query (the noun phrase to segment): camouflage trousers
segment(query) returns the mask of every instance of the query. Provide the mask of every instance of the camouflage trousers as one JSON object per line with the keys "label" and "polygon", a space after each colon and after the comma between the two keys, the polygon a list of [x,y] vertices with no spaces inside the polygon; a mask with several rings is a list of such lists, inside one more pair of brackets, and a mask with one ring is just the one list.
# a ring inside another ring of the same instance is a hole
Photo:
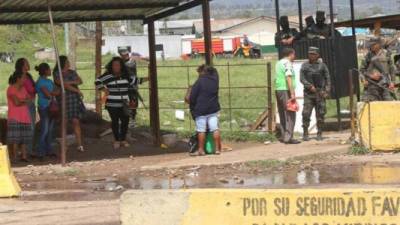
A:
{"label": "camouflage trousers", "polygon": [[362,97],[362,101],[366,102],[377,101],[392,101],[393,99],[389,91],[375,85],[371,84],[370,84],[365,87],[364,92]]}
{"label": "camouflage trousers", "polygon": [[313,109],[315,108],[316,113],[317,125],[318,130],[320,130],[321,129],[324,122],[325,117],[326,113],[326,100],[323,98],[317,98],[314,96],[307,96],[307,94],[304,98],[304,105],[302,114],[303,126],[304,129],[308,129],[310,125],[311,117]]}

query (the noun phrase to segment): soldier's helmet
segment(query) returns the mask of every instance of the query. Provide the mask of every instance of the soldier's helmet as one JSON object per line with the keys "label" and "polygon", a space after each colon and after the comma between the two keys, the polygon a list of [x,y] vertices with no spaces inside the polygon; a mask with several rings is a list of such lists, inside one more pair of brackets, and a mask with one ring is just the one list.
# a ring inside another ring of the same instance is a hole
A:
{"label": "soldier's helmet", "polygon": [[314,20],[313,16],[309,16],[305,18],[306,26],[309,27],[315,24],[315,20]]}
{"label": "soldier's helmet", "polygon": [[310,46],[308,50],[308,54],[320,54],[320,51],[318,47]]}
{"label": "soldier's helmet", "polygon": [[130,54],[130,47],[128,46],[120,46],[122,47],[118,47],[118,52],[121,56],[122,55]]}

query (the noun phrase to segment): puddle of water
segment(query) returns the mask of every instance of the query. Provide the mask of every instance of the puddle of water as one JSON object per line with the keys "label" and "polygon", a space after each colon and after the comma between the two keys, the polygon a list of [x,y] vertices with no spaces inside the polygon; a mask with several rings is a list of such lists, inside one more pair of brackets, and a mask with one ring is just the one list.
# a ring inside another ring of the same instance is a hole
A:
{"label": "puddle of water", "polygon": [[112,182],[114,186],[121,185],[127,189],[171,189],[194,188],[278,188],[282,187],[287,188],[295,188],[309,186],[317,186],[321,184],[378,184],[382,185],[389,184],[400,184],[400,165],[386,164],[367,164],[363,165],[355,165],[319,166],[306,170],[292,169],[281,172],[275,172],[259,174],[255,175],[251,174],[239,174],[226,176],[218,175],[203,170],[188,172],[185,176],[172,178],[140,176],[135,176],[118,179],[110,181],[106,180],[80,182],[62,181],[60,182],[54,181],[33,183],[30,187],[29,190],[39,190],[54,189],[59,190],[78,189],[85,190],[88,192],[41,195],[32,195],[24,198],[28,200],[64,200],[69,201],[80,200],[114,199],[118,198],[122,191],[106,192],[104,188]]}

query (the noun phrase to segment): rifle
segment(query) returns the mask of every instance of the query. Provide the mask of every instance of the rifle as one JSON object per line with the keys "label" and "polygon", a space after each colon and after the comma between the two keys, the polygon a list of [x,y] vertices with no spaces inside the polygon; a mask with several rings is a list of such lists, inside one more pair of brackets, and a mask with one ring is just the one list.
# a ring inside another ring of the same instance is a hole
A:
{"label": "rifle", "polygon": [[[365,75],[364,78],[370,83],[389,92],[393,98],[394,99],[397,101],[398,99],[396,93],[388,88],[379,83],[372,79],[367,75]],[[386,79],[386,82],[390,83],[392,82],[391,79],[390,75],[386,74],[384,69],[380,63],[375,60],[371,60],[372,65],[377,69],[379,73],[381,73],[383,77],[382,79]]]}
{"label": "rifle", "polygon": [[396,101],[398,100],[397,96],[395,92],[386,87],[381,84],[380,84],[374,80],[373,80],[369,77],[368,76],[364,76],[364,77],[368,82],[369,83],[374,85],[380,88],[389,92]]}
{"label": "rifle", "polygon": [[140,94],[138,90],[138,88],[129,88],[130,91],[131,89],[133,96],[134,94],[134,97],[138,99],[142,104],[145,109],[147,110],[147,108],[144,102],[144,100],[142,96]]}

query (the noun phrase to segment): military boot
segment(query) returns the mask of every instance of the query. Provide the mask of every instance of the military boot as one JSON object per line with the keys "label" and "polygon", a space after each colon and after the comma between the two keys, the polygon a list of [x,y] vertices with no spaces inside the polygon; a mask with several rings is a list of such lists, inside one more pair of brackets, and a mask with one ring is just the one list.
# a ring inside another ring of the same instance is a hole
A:
{"label": "military boot", "polygon": [[308,129],[304,129],[303,132],[303,141],[309,141],[310,140],[309,135]]}
{"label": "military boot", "polygon": [[323,139],[322,135],[322,131],[318,130],[317,136],[316,140],[318,141],[322,141]]}

